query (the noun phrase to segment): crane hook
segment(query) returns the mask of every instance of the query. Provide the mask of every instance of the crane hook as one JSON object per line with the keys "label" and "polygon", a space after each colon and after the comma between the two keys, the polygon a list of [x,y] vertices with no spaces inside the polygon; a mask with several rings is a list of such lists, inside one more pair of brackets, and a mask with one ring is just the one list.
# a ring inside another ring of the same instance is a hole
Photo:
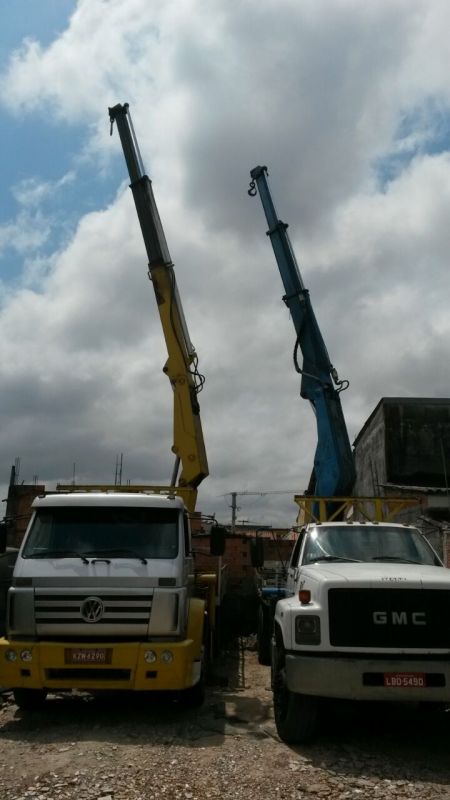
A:
{"label": "crane hook", "polygon": [[249,185],[248,194],[248,195],[252,197],[256,196],[257,192],[257,189],[255,180],[252,180]]}

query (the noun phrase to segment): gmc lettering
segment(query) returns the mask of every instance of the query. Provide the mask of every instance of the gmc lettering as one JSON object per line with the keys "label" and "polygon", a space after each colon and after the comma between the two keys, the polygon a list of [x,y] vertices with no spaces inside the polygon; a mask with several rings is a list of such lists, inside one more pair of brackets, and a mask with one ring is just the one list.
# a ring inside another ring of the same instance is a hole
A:
{"label": "gmc lettering", "polygon": [[426,612],[410,612],[408,619],[408,612],[404,611],[394,611],[390,612],[382,611],[375,611],[373,614],[373,623],[377,625],[385,625],[389,624],[396,625],[406,625],[410,624],[418,626],[426,625]]}

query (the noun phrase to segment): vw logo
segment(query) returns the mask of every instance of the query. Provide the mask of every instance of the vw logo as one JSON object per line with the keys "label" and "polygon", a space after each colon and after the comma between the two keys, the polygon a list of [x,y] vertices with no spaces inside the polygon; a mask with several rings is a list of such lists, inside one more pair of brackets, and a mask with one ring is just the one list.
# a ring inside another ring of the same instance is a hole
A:
{"label": "vw logo", "polygon": [[104,605],[101,599],[97,597],[88,597],[83,602],[80,609],[82,618],[89,623],[93,623],[98,622],[102,618],[104,611]]}

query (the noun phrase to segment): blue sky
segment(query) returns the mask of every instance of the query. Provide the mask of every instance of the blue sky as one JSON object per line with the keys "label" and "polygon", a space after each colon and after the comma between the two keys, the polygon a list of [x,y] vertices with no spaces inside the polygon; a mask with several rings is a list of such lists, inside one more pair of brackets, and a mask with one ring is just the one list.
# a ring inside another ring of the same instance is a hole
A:
{"label": "blue sky", "polygon": [[[251,167],[267,163],[277,209],[286,223],[332,362],[351,385],[341,398],[352,441],[382,396],[449,396],[448,343],[450,333],[448,271],[450,200],[448,41],[450,6],[446,0],[378,0],[370,5],[357,0],[262,0],[232,4],[225,0],[94,0],[26,2],[4,3],[0,45],[1,82],[0,305],[0,486],[7,483],[10,467],[19,456],[24,481],[36,475],[50,486],[71,478],[75,462],[79,482],[113,481],[117,454],[124,453],[124,481],[164,483],[172,471],[172,392],[162,371],[166,353],[117,132],[110,138],[107,106],[128,100],[145,165],[150,174],[176,272],[188,325],[207,382],[200,401],[211,475],[201,486],[199,501],[203,511],[229,518],[228,491],[268,492],[307,486],[315,447],[315,423],[308,404],[301,400],[292,358],[294,329],[282,301],[282,286],[266,235],[262,209],[246,195]],[[242,517],[263,524],[289,524],[297,511],[287,494],[241,497]]]}
{"label": "blue sky", "polygon": [[[32,175],[43,176],[49,180],[55,180],[67,169],[70,162],[70,155],[78,152],[83,135],[82,125],[78,131],[54,124],[46,109],[42,107],[41,112],[30,117],[18,116],[3,113],[0,160],[3,189],[0,199],[0,212],[3,219],[14,214],[14,203],[11,199],[11,185]],[[2,72],[6,70],[13,53],[20,49],[24,39],[31,38],[37,40],[44,46],[50,43],[56,35],[64,29],[75,6],[74,0],[44,0],[38,4],[28,0],[18,0],[12,4],[2,0],[3,10],[0,37],[0,68]]]}
{"label": "blue sky", "polygon": [[[26,185],[31,181],[33,185],[58,183],[64,175],[71,174],[62,191],[55,188],[47,193],[39,203],[39,209],[49,226],[48,235],[40,245],[31,249],[29,255],[45,258],[61,248],[70,237],[82,215],[111,202],[123,174],[122,166],[117,158],[111,162],[107,171],[98,171],[92,161],[82,155],[89,137],[89,128],[81,119],[69,123],[56,119],[45,102],[30,112],[3,112],[0,158],[0,167],[3,189],[0,195],[0,225],[12,222],[26,203]],[[38,4],[27,0],[18,0],[4,9],[0,39],[0,70],[5,71],[14,53],[21,49],[23,40],[35,39],[44,48],[63,32],[76,5],[75,0],[44,0]],[[16,284],[23,268],[23,253],[16,253],[13,236],[9,245],[0,252],[1,279]],[[105,129],[108,125],[106,105],[104,109]],[[21,201],[16,197],[19,188]]]}
{"label": "blue sky", "polygon": [[450,145],[450,109],[448,105],[441,106],[433,96],[424,100],[421,106],[408,110],[401,119],[393,139],[392,150],[376,160],[375,165],[376,172],[381,186],[384,187],[397,177],[418,155],[435,155],[449,151]]}
{"label": "blue sky", "polygon": [[2,70],[9,59],[12,50],[16,49],[26,37],[37,38],[44,45],[49,44],[53,38],[63,31],[72,12],[76,5],[75,0],[43,0],[38,4],[30,0],[15,0],[14,4],[6,0],[2,0],[2,21],[0,47],[0,65]]}

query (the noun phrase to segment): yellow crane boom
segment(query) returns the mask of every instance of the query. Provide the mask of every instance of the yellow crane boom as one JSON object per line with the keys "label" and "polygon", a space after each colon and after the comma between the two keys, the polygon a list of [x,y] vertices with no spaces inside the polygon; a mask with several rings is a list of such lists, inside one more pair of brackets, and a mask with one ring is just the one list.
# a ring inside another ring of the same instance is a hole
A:
{"label": "yellow crane boom", "polygon": [[[128,168],[134,200],[149,262],[149,277],[153,284],[168,354],[168,359],[163,369],[171,383],[174,395],[173,418],[173,443],[172,450],[176,458],[170,485],[188,489],[187,507],[189,511],[194,511],[198,486],[209,473],[201,422],[198,395],[205,380],[198,370],[198,357],[190,339],[176,282],[174,269],[153,192],[151,180],[145,173],[127,104],[119,104],[109,109],[112,133],[113,123],[116,122]],[[181,462],[181,474],[177,476]]]}

